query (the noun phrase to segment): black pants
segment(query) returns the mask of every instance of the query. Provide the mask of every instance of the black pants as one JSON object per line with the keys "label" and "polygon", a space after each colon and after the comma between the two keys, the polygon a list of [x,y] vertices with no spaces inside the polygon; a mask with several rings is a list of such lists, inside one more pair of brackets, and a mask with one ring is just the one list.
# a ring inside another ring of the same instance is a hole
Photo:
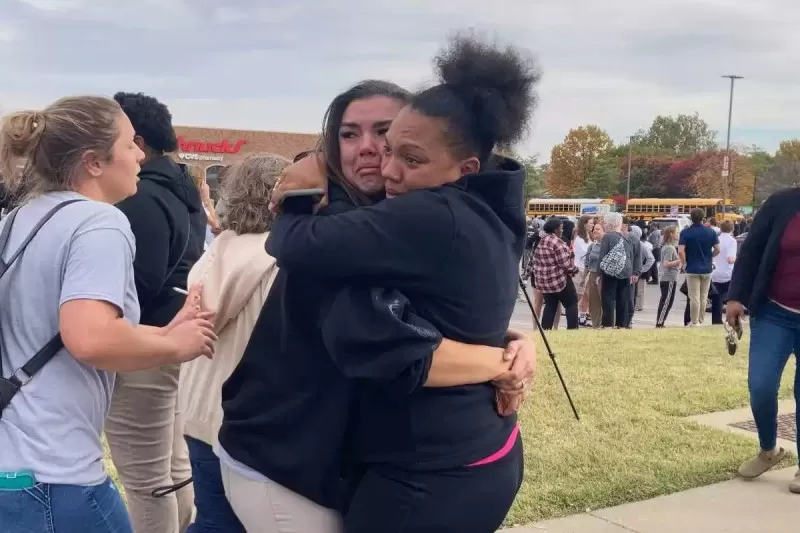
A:
{"label": "black pants", "polygon": [[602,306],[603,312],[602,327],[628,327],[631,315],[630,308],[632,307],[631,296],[631,283],[629,278],[622,279],[602,274],[601,291]]}
{"label": "black pants", "polygon": [[715,290],[711,290],[709,296],[711,302],[712,324],[723,324],[722,310],[723,304],[727,302],[727,294],[730,286],[730,282],[716,283],[711,282]]}
{"label": "black pants", "polygon": [[545,305],[542,320],[542,327],[546,330],[551,330],[554,324],[559,302],[565,310],[567,321],[567,329],[579,329],[578,316],[578,301],[576,289],[571,278],[567,278],[567,282],[565,288],[561,291],[557,293],[543,293],[543,299]]}
{"label": "black pants", "polygon": [[677,291],[677,281],[661,281],[660,286],[661,294],[658,306],[656,321],[656,326],[664,326],[673,305],[676,291]]}
{"label": "black pants", "polygon": [[524,465],[522,439],[519,435],[511,452],[498,461],[481,466],[461,467],[444,471],[412,471],[386,466],[371,467],[362,476],[344,519],[346,533],[494,533],[502,524],[515,498],[523,479]]}

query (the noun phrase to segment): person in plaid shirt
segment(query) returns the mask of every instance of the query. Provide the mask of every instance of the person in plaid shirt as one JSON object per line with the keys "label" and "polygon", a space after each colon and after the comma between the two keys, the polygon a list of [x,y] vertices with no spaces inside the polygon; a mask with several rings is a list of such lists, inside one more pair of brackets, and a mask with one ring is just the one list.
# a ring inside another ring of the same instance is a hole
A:
{"label": "person in plaid shirt", "polygon": [[552,218],[544,224],[544,235],[535,250],[533,261],[533,274],[536,288],[543,293],[545,305],[542,321],[543,329],[552,329],[559,302],[566,311],[567,323],[567,329],[575,329],[579,328],[577,307],[578,303],[577,291],[571,278],[578,270],[574,262],[574,252],[571,247],[562,240],[563,223],[561,219]]}

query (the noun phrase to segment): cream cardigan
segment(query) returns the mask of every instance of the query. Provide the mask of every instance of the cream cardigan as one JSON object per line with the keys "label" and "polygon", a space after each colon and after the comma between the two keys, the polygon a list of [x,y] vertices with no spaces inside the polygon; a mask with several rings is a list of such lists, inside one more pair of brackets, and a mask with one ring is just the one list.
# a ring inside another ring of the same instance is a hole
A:
{"label": "cream cardigan", "polygon": [[216,312],[215,329],[218,336],[214,359],[201,357],[183,365],[180,373],[178,404],[184,423],[184,434],[215,447],[222,420],[221,388],[240,361],[270,288],[278,272],[276,261],[265,252],[264,246],[268,233],[238,235],[229,229],[216,237],[192,269],[188,277],[189,284],[203,283],[203,307]]}

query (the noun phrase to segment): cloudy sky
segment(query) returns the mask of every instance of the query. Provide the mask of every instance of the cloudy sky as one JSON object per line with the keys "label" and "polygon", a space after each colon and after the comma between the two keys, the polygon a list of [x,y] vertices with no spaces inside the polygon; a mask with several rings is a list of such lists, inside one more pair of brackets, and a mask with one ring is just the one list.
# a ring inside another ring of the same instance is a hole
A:
{"label": "cloudy sky", "polygon": [[591,123],[604,127],[617,141],[649,124],[655,115],[699,112],[725,140],[729,84],[719,76],[732,73],[746,76],[736,87],[732,142],[743,145],[757,144],[772,151],[782,139],[800,136],[800,4],[794,0],[348,0],[102,0],[0,0],[0,110],[43,105],[61,95],[82,93],[111,94],[117,90],[142,91],[158,97],[170,105],[176,124],[308,132],[318,131],[324,109],[334,95],[356,81],[372,76],[387,79],[413,89],[431,81],[431,58],[452,31],[472,27],[498,35],[501,40],[529,48],[537,54],[544,73],[540,89],[541,101],[530,137],[519,149],[547,160],[551,149],[574,126]]}

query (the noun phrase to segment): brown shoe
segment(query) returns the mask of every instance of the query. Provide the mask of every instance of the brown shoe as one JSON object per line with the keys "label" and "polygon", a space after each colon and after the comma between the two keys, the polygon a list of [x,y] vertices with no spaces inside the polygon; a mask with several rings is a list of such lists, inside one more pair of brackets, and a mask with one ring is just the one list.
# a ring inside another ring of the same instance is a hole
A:
{"label": "brown shoe", "polygon": [[793,481],[790,483],[789,488],[790,492],[797,494],[800,494],[800,470],[799,468],[795,475]]}
{"label": "brown shoe", "polygon": [[[783,460],[786,456],[786,451],[782,448],[777,448],[772,451],[762,451],[755,457],[747,461],[740,466],[738,472],[741,477],[747,479],[754,479],[771,469]],[[798,478],[794,478],[799,482]]]}

